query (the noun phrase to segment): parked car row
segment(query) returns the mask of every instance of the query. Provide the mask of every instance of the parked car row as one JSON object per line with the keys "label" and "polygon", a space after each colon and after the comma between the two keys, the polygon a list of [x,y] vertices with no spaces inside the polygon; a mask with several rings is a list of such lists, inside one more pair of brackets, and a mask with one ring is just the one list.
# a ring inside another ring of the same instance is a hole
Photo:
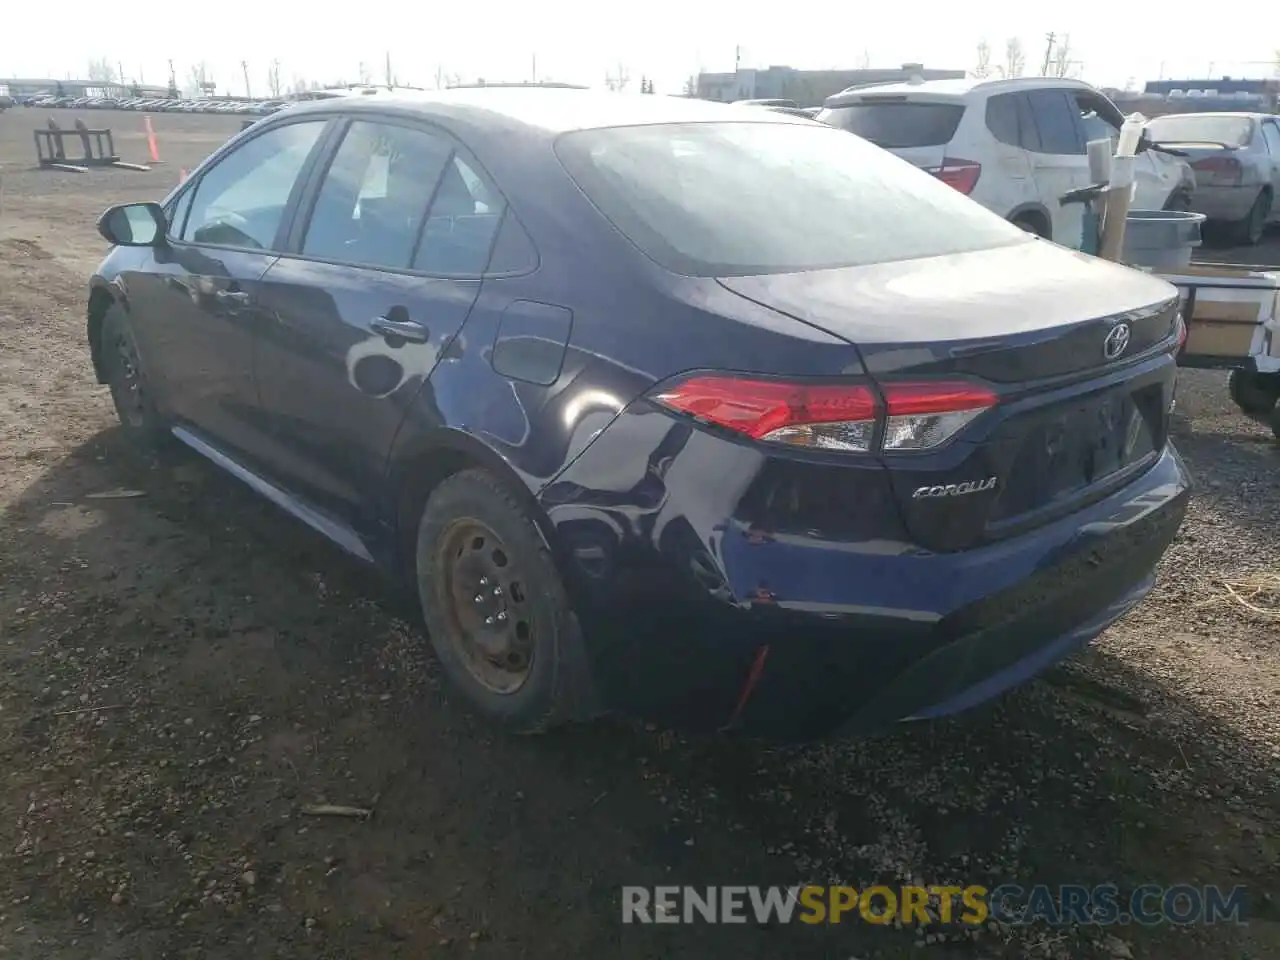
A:
{"label": "parked car row", "polygon": [[38,96],[19,100],[23,105],[51,108],[134,110],[145,112],[213,113],[251,115],[264,115],[272,113],[287,105],[289,101],[281,100],[251,101],[210,99],[130,98],[52,96]]}

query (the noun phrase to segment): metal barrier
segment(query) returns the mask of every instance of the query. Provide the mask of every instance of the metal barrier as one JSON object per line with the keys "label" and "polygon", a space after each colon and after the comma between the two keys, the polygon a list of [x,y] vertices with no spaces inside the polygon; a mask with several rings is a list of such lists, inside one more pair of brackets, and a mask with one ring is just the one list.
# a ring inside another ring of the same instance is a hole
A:
{"label": "metal barrier", "polygon": [[[48,129],[37,129],[33,132],[39,166],[43,169],[57,169],[84,172],[91,167],[114,167],[136,170],[150,170],[146,165],[125,163],[116,152],[112,131],[107,128],[90,130],[82,120],[77,119],[73,130],[62,130],[51,117],[48,121]],[[68,139],[74,152],[78,140],[79,156],[68,154]]]}

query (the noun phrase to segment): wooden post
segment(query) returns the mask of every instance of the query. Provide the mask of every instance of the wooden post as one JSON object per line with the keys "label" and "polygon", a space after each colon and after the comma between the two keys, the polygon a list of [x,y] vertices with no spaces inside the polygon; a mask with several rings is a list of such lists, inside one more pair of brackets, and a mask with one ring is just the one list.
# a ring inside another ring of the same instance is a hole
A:
{"label": "wooden post", "polygon": [[1101,258],[1119,262],[1121,258],[1126,220],[1128,215],[1133,185],[1133,157],[1116,156],[1114,160],[1110,188],[1107,192],[1099,254]]}

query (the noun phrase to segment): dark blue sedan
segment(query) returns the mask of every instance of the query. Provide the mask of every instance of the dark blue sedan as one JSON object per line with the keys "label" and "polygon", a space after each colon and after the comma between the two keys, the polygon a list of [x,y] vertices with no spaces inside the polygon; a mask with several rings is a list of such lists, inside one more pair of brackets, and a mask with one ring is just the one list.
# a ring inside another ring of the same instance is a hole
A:
{"label": "dark blue sedan", "polygon": [[959,711],[1005,690],[1088,642],[1142,599],[1185,511],[1190,480],[1168,436],[1182,323],[1171,285],[1027,235],[923,172],[854,136],[784,114],[670,98],[563,89],[507,88],[315,101],[263,119],[218,150],[162,203],[115,206],[99,222],[113,248],[91,281],[87,337],[97,378],[108,385],[126,432],[144,444],[178,438],[362,560],[384,567],[416,590],[435,651],[454,686],[482,713],[522,732],[616,708],[680,723],[801,737]]}

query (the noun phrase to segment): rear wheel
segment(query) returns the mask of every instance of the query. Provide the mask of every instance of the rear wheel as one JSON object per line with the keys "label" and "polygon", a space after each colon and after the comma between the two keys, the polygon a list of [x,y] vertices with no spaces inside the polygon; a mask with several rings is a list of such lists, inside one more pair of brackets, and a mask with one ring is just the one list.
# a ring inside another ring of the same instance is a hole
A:
{"label": "rear wheel", "polygon": [[419,524],[416,551],[418,592],[431,642],[449,679],[482,714],[516,732],[537,732],[564,722],[589,717],[594,706],[579,626],[557,568],[538,528],[519,499],[488,471],[472,468],[446,479],[430,494]]}
{"label": "rear wheel", "polygon": [[1189,212],[1191,209],[1191,196],[1184,191],[1178,191],[1171,195],[1164,208],[1169,211],[1184,212]]}
{"label": "rear wheel", "polygon": [[1238,242],[1249,245],[1256,245],[1262,240],[1266,224],[1269,218],[1272,204],[1272,194],[1265,190],[1259,194],[1246,217],[1233,225],[1233,231]]}
{"label": "rear wheel", "polygon": [[1047,227],[1040,218],[1029,215],[1020,215],[1010,220],[1014,225],[1027,232],[1045,239],[1050,239],[1050,232]]}
{"label": "rear wheel", "polygon": [[141,446],[158,446],[169,436],[168,424],[157,410],[152,389],[143,368],[128,315],[116,304],[107,309],[102,323],[100,349],[106,379],[119,420],[129,440]]}

